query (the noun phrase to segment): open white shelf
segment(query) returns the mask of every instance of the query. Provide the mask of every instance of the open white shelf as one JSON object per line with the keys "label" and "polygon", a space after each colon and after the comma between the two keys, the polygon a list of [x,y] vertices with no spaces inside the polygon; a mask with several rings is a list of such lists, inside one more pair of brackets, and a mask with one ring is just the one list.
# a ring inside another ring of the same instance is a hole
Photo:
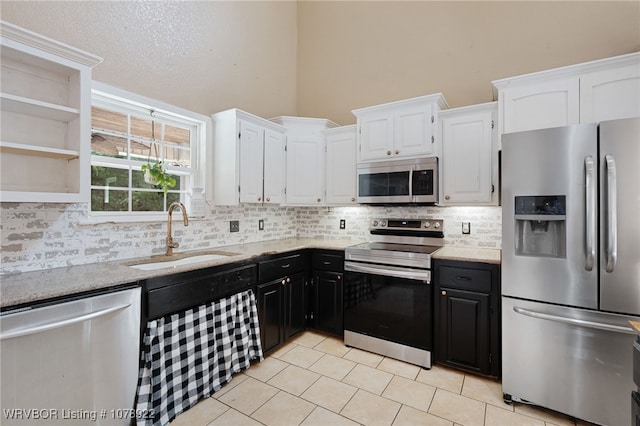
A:
{"label": "open white shelf", "polygon": [[54,120],[67,122],[75,119],[79,117],[80,111],[77,109],[51,103],[14,95],[7,93],[0,93],[0,105],[3,111],[9,111]]}
{"label": "open white shelf", "polygon": [[100,58],[6,22],[0,20],[0,88],[0,116],[3,141],[0,141],[0,202],[56,202],[69,203],[89,201],[90,169],[91,67],[100,62]]}
{"label": "open white shelf", "polygon": [[31,156],[36,156],[57,159],[73,160],[79,158],[80,154],[79,151],[44,147],[40,146],[6,142],[0,141],[0,152],[7,153]]}

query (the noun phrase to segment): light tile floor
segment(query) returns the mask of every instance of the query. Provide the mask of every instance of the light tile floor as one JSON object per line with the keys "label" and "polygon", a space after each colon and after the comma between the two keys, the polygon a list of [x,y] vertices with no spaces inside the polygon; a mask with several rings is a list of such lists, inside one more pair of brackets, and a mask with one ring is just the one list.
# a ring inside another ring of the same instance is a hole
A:
{"label": "light tile floor", "polygon": [[175,426],[184,425],[276,425],[280,426],[299,425],[363,425],[503,426],[587,425],[559,413],[521,404],[507,405],[502,401],[501,382],[437,365],[428,371],[417,366],[345,346],[342,340],[312,331],[307,331],[247,370],[237,375],[218,392],[180,415],[171,424]]}

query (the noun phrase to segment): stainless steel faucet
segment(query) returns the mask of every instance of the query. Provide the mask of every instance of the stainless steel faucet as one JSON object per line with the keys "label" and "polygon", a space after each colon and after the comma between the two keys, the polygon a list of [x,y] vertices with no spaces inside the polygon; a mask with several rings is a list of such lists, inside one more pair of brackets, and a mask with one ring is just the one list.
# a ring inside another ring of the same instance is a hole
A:
{"label": "stainless steel faucet", "polygon": [[186,209],[183,203],[179,202],[173,202],[168,208],[167,236],[166,241],[166,255],[170,257],[173,253],[173,249],[179,247],[179,243],[173,241],[172,230],[172,212],[175,207],[179,207],[181,209],[184,223],[185,226],[188,226],[188,219]]}

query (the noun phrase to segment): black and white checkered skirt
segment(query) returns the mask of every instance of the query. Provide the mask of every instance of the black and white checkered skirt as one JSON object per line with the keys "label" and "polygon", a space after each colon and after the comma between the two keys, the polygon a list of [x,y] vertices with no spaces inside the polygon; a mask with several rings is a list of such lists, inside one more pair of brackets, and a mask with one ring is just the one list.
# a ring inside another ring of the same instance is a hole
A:
{"label": "black and white checkered skirt", "polygon": [[252,359],[263,359],[260,336],[256,300],[252,290],[244,292],[178,313],[149,321],[143,337],[137,395],[136,410],[138,425],[166,425],[179,414],[219,389],[231,379],[232,375],[249,367]]}

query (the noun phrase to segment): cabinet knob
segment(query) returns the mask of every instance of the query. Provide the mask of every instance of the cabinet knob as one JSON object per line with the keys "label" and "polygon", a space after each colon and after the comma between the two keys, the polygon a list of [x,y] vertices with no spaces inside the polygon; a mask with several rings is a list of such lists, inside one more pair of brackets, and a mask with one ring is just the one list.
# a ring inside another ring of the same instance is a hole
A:
{"label": "cabinet knob", "polygon": [[399,154],[399,150],[396,150],[395,153],[397,156]]}
{"label": "cabinet knob", "polygon": [[261,197],[258,197],[258,201],[261,201]]}
{"label": "cabinet knob", "polygon": [[351,199],[352,202],[355,202],[356,200],[355,196],[354,198],[353,196]]}
{"label": "cabinet knob", "polygon": [[449,195],[445,195],[445,200],[449,200],[450,198],[450,196]]}
{"label": "cabinet knob", "polygon": [[342,276],[341,278],[341,275],[338,275],[337,278],[337,280],[341,280]]}
{"label": "cabinet knob", "polygon": [[391,151],[389,149],[387,152],[387,155],[391,155]]}
{"label": "cabinet knob", "polygon": [[267,197],[266,200],[268,202],[270,202],[270,197]]}
{"label": "cabinet knob", "polygon": [[448,293],[444,290],[442,290],[441,293],[442,296],[446,296],[447,294]]}
{"label": "cabinet knob", "polygon": [[321,202],[321,198],[317,198],[317,202]]}
{"label": "cabinet knob", "polygon": [[284,286],[286,284],[286,280],[284,278],[281,282],[282,285]]}
{"label": "cabinet knob", "polygon": [[286,280],[287,283],[290,283],[291,280],[290,277],[287,277]]}

